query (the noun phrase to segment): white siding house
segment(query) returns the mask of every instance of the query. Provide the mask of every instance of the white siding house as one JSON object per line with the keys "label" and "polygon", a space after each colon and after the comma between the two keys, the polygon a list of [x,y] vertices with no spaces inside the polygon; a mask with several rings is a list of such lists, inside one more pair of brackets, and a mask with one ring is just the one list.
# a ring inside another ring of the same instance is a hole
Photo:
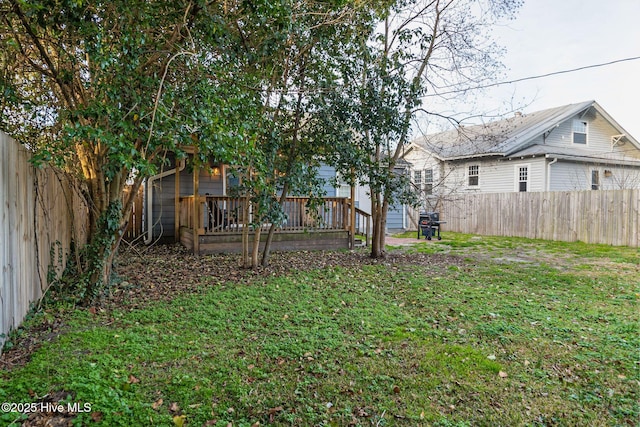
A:
{"label": "white siding house", "polygon": [[[630,135],[594,100],[526,114],[519,114],[507,119],[474,126],[466,126],[453,130],[419,138],[407,147],[403,157],[410,165],[415,185],[423,196],[425,210],[436,210],[438,199],[457,193],[476,192],[493,193],[527,191],[565,191],[640,188],[640,143]],[[424,176],[430,176],[431,182],[425,183]]]}

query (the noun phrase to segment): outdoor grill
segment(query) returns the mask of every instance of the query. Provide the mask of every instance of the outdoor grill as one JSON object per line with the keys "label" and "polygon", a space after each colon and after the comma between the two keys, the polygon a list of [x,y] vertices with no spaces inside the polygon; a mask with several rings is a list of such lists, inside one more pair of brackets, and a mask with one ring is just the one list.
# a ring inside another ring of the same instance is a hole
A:
{"label": "outdoor grill", "polygon": [[440,230],[441,224],[447,223],[444,221],[440,221],[440,216],[438,212],[422,212],[419,217],[419,224],[417,238],[420,239],[421,233],[425,236],[427,240],[431,240],[433,236],[437,236],[437,240],[442,240]]}

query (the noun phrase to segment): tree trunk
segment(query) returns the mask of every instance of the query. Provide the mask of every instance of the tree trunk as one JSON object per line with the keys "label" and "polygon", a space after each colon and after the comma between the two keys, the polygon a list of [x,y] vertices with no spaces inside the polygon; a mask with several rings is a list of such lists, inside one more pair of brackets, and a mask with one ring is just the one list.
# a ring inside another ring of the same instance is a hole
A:
{"label": "tree trunk", "polygon": [[272,223],[269,228],[269,229],[265,243],[261,264],[263,267],[267,267],[269,263],[270,254],[270,250],[273,239],[274,234],[277,227],[276,224]]}
{"label": "tree trunk", "polygon": [[102,239],[98,237],[102,233],[98,233],[95,240],[90,244],[92,248],[91,255],[87,262],[86,270],[88,274],[86,278],[87,282],[82,300],[82,304],[86,306],[91,304],[99,297],[101,292],[107,287],[111,280],[113,264],[122,236],[113,236],[106,242]]}
{"label": "tree trunk", "polygon": [[97,229],[96,233],[92,236],[87,248],[84,271],[80,279],[83,286],[80,290],[83,305],[88,305],[97,299],[111,281],[113,262],[123,235],[123,231],[126,227],[128,220],[124,220],[124,214],[121,201],[115,201],[102,213],[96,225]]}
{"label": "tree trunk", "polygon": [[251,268],[251,263],[249,249],[249,215],[250,209],[249,205],[251,201],[249,196],[246,196],[244,203],[242,207],[243,217],[242,223],[243,227],[242,234],[242,268]]}
{"label": "tree trunk", "polygon": [[372,198],[372,212],[373,226],[372,235],[371,258],[380,258],[384,257],[384,228],[382,222],[382,198],[379,192],[371,190]]}
{"label": "tree trunk", "polygon": [[259,225],[256,230],[254,232],[254,238],[251,257],[251,268],[255,268],[258,267],[259,263],[259,254],[260,240],[262,228]]}
{"label": "tree trunk", "polygon": [[386,247],[386,228],[388,211],[389,205],[388,198],[384,198],[382,202],[380,220],[380,231],[381,229],[379,241],[380,247],[382,251],[382,256],[386,255],[385,245]]}
{"label": "tree trunk", "polygon": [[[79,274],[81,300],[83,305],[88,305],[94,302],[109,284],[111,280],[113,264],[116,254],[129,221],[136,195],[142,183],[141,176],[133,181],[132,189],[123,201],[124,186],[127,180],[122,178],[128,176],[128,170],[123,170],[115,177],[107,181],[99,169],[89,168],[93,182],[89,182],[87,206],[89,206],[91,231]],[[102,180],[103,184],[95,183]]]}
{"label": "tree trunk", "polygon": [[[261,265],[264,267],[268,266],[269,262],[270,252],[271,246],[277,226],[273,221],[269,229],[264,248],[263,253]],[[282,192],[280,197],[279,202],[281,208],[283,207],[287,197],[289,189],[289,183],[290,182],[286,181],[282,188]]]}

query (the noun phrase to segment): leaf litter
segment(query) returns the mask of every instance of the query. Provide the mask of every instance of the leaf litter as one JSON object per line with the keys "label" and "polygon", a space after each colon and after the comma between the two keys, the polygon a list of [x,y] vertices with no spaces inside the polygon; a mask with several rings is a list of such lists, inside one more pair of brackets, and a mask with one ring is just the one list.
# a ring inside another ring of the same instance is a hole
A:
{"label": "leaf litter", "polygon": [[[336,267],[357,268],[367,265],[384,265],[390,268],[421,265],[435,272],[439,267],[443,271],[451,265],[462,266],[468,264],[462,257],[445,254],[426,254],[395,251],[389,253],[383,259],[372,259],[366,249],[351,251],[315,251],[273,252],[269,266],[249,269],[240,267],[240,255],[234,254],[195,255],[181,244],[151,246],[142,252],[123,249],[116,259],[114,269],[117,279],[108,292],[95,306],[86,308],[92,315],[114,309],[138,309],[153,301],[171,301],[180,294],[200,292],[204,286],[225,285],[231,283],[238,285],[250,285],[267,278],[281,276],[294,272]],[[50,313],[46,310],[45,321],[32,324],[28,330],[13,339],[11,348],[5,348],[0,355],[0,369],[8,372],[29,362],[31,356],[44,342],[51,341],[64,332],[66,327],[61,313],[54,312]]]}

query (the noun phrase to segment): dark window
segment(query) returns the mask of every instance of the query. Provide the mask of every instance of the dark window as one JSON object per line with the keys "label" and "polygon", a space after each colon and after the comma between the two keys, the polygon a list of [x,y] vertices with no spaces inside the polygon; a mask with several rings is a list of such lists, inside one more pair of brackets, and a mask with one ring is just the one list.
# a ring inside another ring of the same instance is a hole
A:
{"label": "dark window", "polygon": [[594,190],[599,190],[600,188],[600,182],[599,171],[597,170],[592,170],[591,177],[591,189]]}

